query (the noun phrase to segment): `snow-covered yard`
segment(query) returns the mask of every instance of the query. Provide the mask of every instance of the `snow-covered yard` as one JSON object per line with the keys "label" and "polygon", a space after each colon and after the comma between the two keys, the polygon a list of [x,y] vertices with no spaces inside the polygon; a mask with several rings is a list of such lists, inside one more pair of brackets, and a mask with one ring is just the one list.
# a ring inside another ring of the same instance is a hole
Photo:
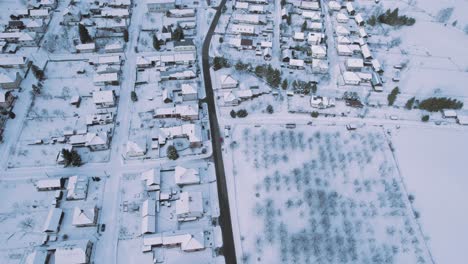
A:
{"label": "snow-covered yard", "polygon": [[234,164],[232,174],[236,183],[231,192],[235,197],[235,203],[231,207],[235,228],[239,230],[236,241],[238,260],[245,263],[430,263],[430,258],[412,211],[384,133],[380,127],[365,127],[355,131],[347,131],[345,127],[299,126],[294,129],[286,129],[280,126],[253,127],[245,126],[234,126],[231,146],[232,154],[227,157],[227,164]]}
{"label": "snow-covered yard", "polygon": [[446,263],[461,264],[466,262],[467,255],[466,248],[468,241],[467,213],[468,207],[465,202],[468,197],[466,191],[468,180],[465,168],[468,154],[468,141],[466,129],[458,130],[443,128],[405,128],[394,132],[393,137],[397,158],[408,192],[414,196],[414,209],[420,213],[419,223],[421,223],[423,232],[427,238],[430,249],[436,263]]}

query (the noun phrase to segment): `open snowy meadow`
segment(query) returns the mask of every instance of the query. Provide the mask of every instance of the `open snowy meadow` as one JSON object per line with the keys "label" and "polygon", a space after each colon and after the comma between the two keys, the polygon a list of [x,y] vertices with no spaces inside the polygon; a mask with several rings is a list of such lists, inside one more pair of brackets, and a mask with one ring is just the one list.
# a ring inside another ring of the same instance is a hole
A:
{"label": "open snowy meadow", "polygon": [[230,147],[232,154],[227,162],[234,164],[232,173],[236,189],[230,192],[234,195],[235,204],[231,204],[235,229],[240,229],[235,242],[238,260],[243,263],[431,263],[431,258],[417,222],[386,137],[382,128],[366,126],[355,131],[348,131],[343,126],[302,126],[292,129],[272,125],[260,127],[234,126]]}
{"label": "open snowy meadow", "polygon": [[414,208],[418,213],[424,236],[428,238],[429,247],[436,263],[446,263],[459,264],[466,263],[467,254],[466,247],[468,243],[468,206],[465,202],[468,197],[466,191],[468,180],[465,168],[468,154],[468,139],[466,130],[457,130],[444,128],[420,129],[409,128],[401,129],[393,135],[398,162],[408,190],[414,198]]}

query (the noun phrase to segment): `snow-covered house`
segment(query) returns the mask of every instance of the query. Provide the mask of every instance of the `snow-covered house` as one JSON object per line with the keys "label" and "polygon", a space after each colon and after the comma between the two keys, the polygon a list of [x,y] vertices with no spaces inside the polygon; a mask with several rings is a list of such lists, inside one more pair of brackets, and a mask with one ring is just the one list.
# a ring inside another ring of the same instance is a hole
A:
{"label": "snow-covered house", "polygon": [[42,250],[36,249],[34,251],[29,254],[28,255],[25,260],[24,264],[44,264],[48,263],[49,259],[49,258],[48,254],[46,250]]}
{"label": "snow-covered house", "polygon": [[67,191],[66,199],[69,200],[82,200],[86,199],[89,184],[89,180],[87,176],[81,175],[74,175],[68,178]]}
{"label": "snow-covered house", "polygon": [[114,8],[104,8],[106,9],[101,9],[101,17],[110,18],[127,18],[130,16],[129,11],[128,9]]}
{"label": "snow-covered house", "polygon": [[344,26],[342,25],[338,25],[335,29],[336,34],[339,36],[346,36],[350,35],[350,31]]}
{"label": "snow-covered house", "polygon": [[364,24],[365,23],[363,18],[361,14],[359,12],[354,18],[356,22],[359,26],[363,26]]}
{"label": "snow-covered house", "polygon": [[178,52],[191,51],[195,51],[196,49],[196,48],[192,39],[183,39],[185,40],[175,41],[174,42],[174,51]]}
{"label": "snow-covered house", "polygon": [[21,56],[3,56],[5,57],[0,57],[0,67],[5,68],[9,68],[22,69],[27,67],[29,62],[27,57]]}
{"label": "snow-covered house", "polygon": [[345,84],[350,85],[359,85],[361,81],[361,78],[354,72],[347,71],[343,73],[343,77]]}
{"label": "snow-covered house", "polygon": [[302,16],[303,18],[311,21],[316,22],[321,21],[322,17],[321,18],[321,13],[319,12],[304,11],[303,13],[302,11]]}
{"label": "snow-covered house", "polygon": [[141,173],[141,180],[145,182],[146,190],[147,191],[158,191],[160,190],[161,180],[161,172],[159,167],[158,167],[145,171]]}
{"label": "snow-covered house", "polygon": [[319,59],[321,59],[326,58],[327,54],[326,46],[318,45],[312,45],[311,48],[312,58]]}
{"label": "snow-covered house", "polygon": [[63,183],[63,179],[61,178],[57,178],[53,179],[45,179],[37,181],[36,184],[35,184],[38,191],[47,191],[58,190],[62,189]]}
{"label": "snow-covered house", "polygon": [[328,4],[330,10],[335,11],[339,11],[341,8],[341,4],[336,1],[329,1]]}
{"label": "snow-covered house", "polygon": [[351,2],[347,2],[346,5],[346,9],[349,15],[355,15],[356,12],[354,8],[352,3]]}
{"label": "snow-covered house", "polygon": [[89,53],[94,52],[96,48],[95,43],[88,43],[84,44],[77,44],[75,47],[77,53]]}
{"label": "snow-covered house", "polygon": [[288,67],[294,69],[304,69],[304,60],[300,59],[290,59]]}
{"label": "snow-covered house", "polygon": [[54,254],[55,258],[55,264],[86,264],[90,263],[90,259],[93,245],[91,241],[87,240],[66,240],[57,245],[56,244],[56,249]]}
{"label": "snow-covered house", "polygon": [[254,14],[245,14],[235,13],[232,18],[233,22],[237,24],[241,24],[243,23],[248,24],[252,24],[257,25],[263,23],[263,22],[261,19],[260,15]]}
{"label": "snow-covered house", "polygon": [[176,166],[174,175],[175,183],[180,186],[194,184],[199,184],[200,182],[199,169],[187,168],[180,166]]}
{"label": "snow-covered house", "polygon": [[342,44],[347,45],[351,43],[351,40],[346,36],[338,36],[337,39],[338,44]]}
{"label": "snow-covered house", "polygon": [[202,143],[202,131],[200,125],[196,124],[182,124],[184,125],[164,128],[160,128],[160,133],[158,137],[159,144],[164,144],[168,139],[181,138],[187,138],[190,143],[190,147],[200,147]]}
{"label": "snow-covered house", "polygon": [[362,46],[361,45],[361,50],[363,58],[366,59],[373,59],[372,54],[367,44],[366,44]]}
{"label": "snow-covered house", "polygon": [[176,2],[175,0],[146,0],[146,4],[149,12],[158,12],[167,11],[175,8]]}
{"label": "snow-covered house", "polygon": [[255,26],[251,25],[241,24],[235,24],[231,26],[231,31],[233,34],[248,35],[255,35]]}
{"label": "snow-covered house", "polygon": [[348,45],[337,45],[337,49],[338,55],[343,56],[351,56],[353,55],[353,51],[350,49]]}
{"label": "snow-covered house", "polygon": [[105,44],[104,51],[107,53],[123,52],[124,51],[124,47],[123,44],[119,43],[111,43],[106,45]]}
{"label": "snow-covered house", "polygon": [[37,46],[36,33],[34,32],[4,32],[0,33],[0,40],[4,40],[8,43],[15,43],[21,46],[28,47],[30,47]]}
{"label": "snow-covered house", "polygon": [[46,25],[42,19],[29,19],[24,21],[25,22],[24,25],[26,30],[38,33],[44,33],[46,30]]}
{"label": "snow-covered house", "polygon": [[348,23],[349,19],[349,18],[346,14],[342,13],[337,13],[336,18],[337,22],[342,23]]}
{"label": "snow-covered house", "polygon": [[220,87],[223,89],[236,88],[238,85],[238,81],[234,79],[231,75],[227,74],[228,75],[221,75],[220,78]]}
{"label": "snow-covered house", "polygon": [[142,214],[142,218],[141,233],[144,234],[148,234],[153,233],[157,230],[155,230],[156,226],[156,200],[150,199],[146,199],[142,204],[142,208],[141,212]]}
{"label": "snow-covered house", "polygon": [[233,91],[228,91],[223,94],[223,97],[224,105],[229,106],[235,106],[240,104],[240,100]]}
{"label": "snow-covered house", "polygon": [[30,17],[35,18],[43,18],[41,19],[49,18],[50,14],[49,13],[49,9],[47,9],[43,8],[45,9],[30,9],[29,12]]}
{"label": "snow-covered house", "polygon": [[46,233],[57,233],[59,230],[60,226],[63,216],[63,210],[59,208],[52,207],[50,209],[43,228],[42,231]]}
{"label": "snow-covered house", "polygon": [[8,71],[1,69],[0,70],[0,88],[7,89],[14,89],[18,88],[22,80],[22,78],[19,72],[17,71]]}
{"label": "snow-covered house", "polygon": [[324,97],[320,96],[311,96],[310,103],[313,108],[323,109],[335,106],[335,99],[333,98]]}
{"label": "snow-covered house", "polygon": [[94,91],[92,95],[94,104],[98,108],[107,108],[114,107],[116,104],[116,99],[115,92],[112,90],[108,90],[106,91]]}
{"label": "snow-covered house", "polygon": [[204,240],[204,232],[201,230],[194,231],[188,230],[179,230],[175,231],[171,231],[162,233],[146,235],[143,238],[143,252],[151,251],[152,246],[157,247],[162,246],[173,247],[179,245],[181,250],[185,252],[190,252],[197,251],[205,249]]}
{"label": "snow-covered house", "polygon": [[345,62],[346,69],[349,71],[360,71],[364,66],[363,60],[358,58],[347,58]]}
{"label": "snow-covered house", "polygon": [[87,208],[84,209],[79,207],[75,207],[73,213],[72,225],[78,227],[82,227],[95,226],[97,223],[98,215],[98,211],[97,207]]}
{"label": "snow-covered house", "polygon": [[300,1],[300,7],[301,9],[310,10],[319,11],[320,9],[319,3],[314,1]]}
{"label": "snow-covered house", "polygon": [[141,157],[145,155],[147,150],[146,144],[147,143],[143,141],[145,140],[141,140],[137,142],[135,141],[128,141],[126,145],[126,156],[129,157]]}
{"label": "snow-covered house", "polygon": [[296,41],[304,41],[305,39],[305,34],[302,32],[295,32],[293,36],[293,40]]}
{"label": "snow-covered house", "polygon": [[368,37],[368,35],[364,28],[359,28],[359,32],[358,30],[360,38],[363,39]]}
{"label": "snow-covered house", "polygon": [[195,9],[191,8],[186,8],[182,9],[172,9],[168,10],[168,13],[167,13],[169,17],[194,17],[196,14]]}
{"label": "snow-covered house", "polygon": [[181,91],[183,100],[186,101],[190,101],[197,100],[198,98],[198,93],[197,89],[193,85],[187,84],[182,84],[181,87]]}
{"label": "snow-covered house", "polygon": [[201,192],[182,192],[180,195],[178,200],[176,200],[176,213],[178,221],[190,221],[195,220],[203,216],[203,200]]}
{"label": "snow-covered house", "polygon": [[327,73],[329,69],[329,66],[327,61],[325,60],[317,59],[313,59],[312,62],[312,71],[315,73]]}

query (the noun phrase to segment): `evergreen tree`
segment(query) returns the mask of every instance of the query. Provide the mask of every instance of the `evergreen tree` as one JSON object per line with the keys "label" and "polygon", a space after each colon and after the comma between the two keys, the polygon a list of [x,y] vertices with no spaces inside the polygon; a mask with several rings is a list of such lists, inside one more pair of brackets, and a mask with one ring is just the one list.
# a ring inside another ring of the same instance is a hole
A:
{"label": "evergreen tree", "polygon": [[81,43],[85,44],[87,43],[91,43],[93,41],[90,35],[88,30],[84,25],[80,24],[78,24],[79,35]]}
{"label": "evergreen tree", "polygon": [[158,52],[161,48],[161,46],[160,41],[155,34],[154,36],[153,34],[153,44],[154,50],[155,48]]}
{"label": "evergreen tree", "polygon": [[166,153],[168,158],[172,160],[175,160],[179,158],[179,155],[177,150],[173,145],[169,145],[171,146],[168,146]]}

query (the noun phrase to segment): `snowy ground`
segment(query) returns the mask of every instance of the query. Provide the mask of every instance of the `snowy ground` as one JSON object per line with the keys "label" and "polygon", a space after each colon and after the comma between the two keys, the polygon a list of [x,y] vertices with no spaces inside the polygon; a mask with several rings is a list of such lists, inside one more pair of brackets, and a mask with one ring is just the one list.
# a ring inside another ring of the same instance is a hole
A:
{"label": "snowy ground", "polygon": [[465,171],[466,164],[466,158],[468,154],[468,143],[466,130],[458,130],[442,128],[434,129],[419,129],[410,128],[394,131],[393,136],[397,159],[409,193],[415,197],[414,208],[421,214],[418,220],[422,225],[423,234],[427,237],[430,249],[436,263],[448,263],[459,264],[464,263],[467,257],[466,246],[468,242],[468,228],[466,224],[468,220],[466,213],[468,208],[465,202],[467,198],[466,189],[468,182]]}
{"label": "snowy ground", "polygon": [[384,134],[381,128],[367,127],[355,132],[349,132],[343,127],[301,126],[291,131],[278,126],[269,126],[256,128],[240,125],[234,127],[230,147],[233,151],[225,156],[228,169],[233,163],[232,172],[235,183],[234,191],[235,203],[231,205],[238,229],[236,247],[239,260],[243,263],[275,263],[279,260],[284,263],[429,263],[430,259],[401,181]]}

